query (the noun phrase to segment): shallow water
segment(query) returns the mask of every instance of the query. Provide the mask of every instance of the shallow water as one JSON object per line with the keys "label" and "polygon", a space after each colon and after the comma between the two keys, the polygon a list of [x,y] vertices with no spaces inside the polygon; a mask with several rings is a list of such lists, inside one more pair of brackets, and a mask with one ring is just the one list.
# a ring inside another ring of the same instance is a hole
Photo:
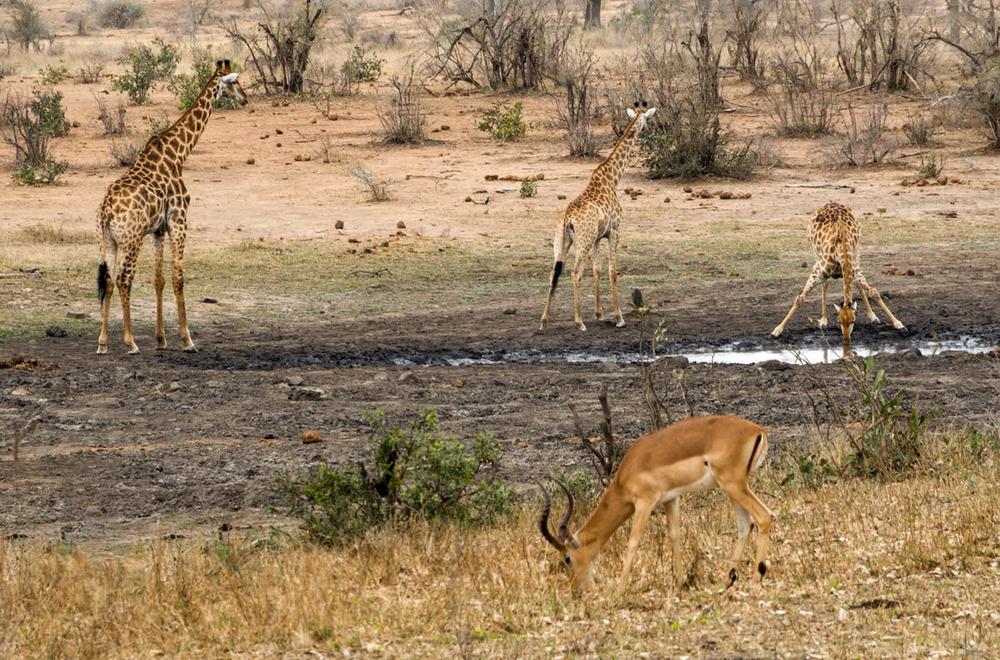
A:
{"label": "shallow water", "polygon": [[[398,366],[470,366],[474,365],[563,363],[572,364],[603,363],[632,364],[650,360],[648,356],[636,352],[622,351],[601,351],[521,349],[508,351],[486,351],[479,355],[459,357],[416,355],[411,358],[398,357],[391,360]],[[769,361],[797,364],[829,363],[841,359],[840,346],[812,347],[780,347],[768,348],[741,343],[700,350],[660,351],[657,357],[682,357],[693,363],[738,364],[756,364]],[[989,352],[995,345],[976,337],[966,336],[955,339],[911,341],[898,341],[869,345],[856,345],[852,347],[856,355],[864,357],[881,353],[890,354],[916,349],[923,355],[935,355],[949,350],[975,354]]]}

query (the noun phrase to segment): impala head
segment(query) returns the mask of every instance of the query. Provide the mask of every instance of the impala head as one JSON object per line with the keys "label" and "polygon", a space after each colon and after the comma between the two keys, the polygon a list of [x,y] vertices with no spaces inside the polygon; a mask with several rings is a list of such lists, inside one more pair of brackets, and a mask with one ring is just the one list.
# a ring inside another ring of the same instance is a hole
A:
{"label": "impala head", "polygon": [[857,305],[856,301],[853,300],[841,306],[835,304],[834,306],[838,314],[838,318],[842,333],[842,339],[844,344],[846,357],[846,349],[849,345],[850,338],[852,333],[855,321]]}
{"label": "impala head", "polygon": [[562,560],[568,571],[572,590],[579,595],[588,587],[590,579],[590,561],[586,560],[579,551],[580,545],[568,528],[568,524],[574,509],[574,498],[566,486],[560,481],[556,480],[557,485],[563,490],[567,498],[567,508],[561,520],[557,533],[553,534],[549,527],[548,520],[551,509],[551,497],[542,483],[538,482],[543,498],[543,506],[539,521],[539,527],[542,535],[546,541],[562,554]]}
{"label": "impala head", "polygon": [[630,120],[637,120],[635,123],[635,131],[637,135],[647,126],[647,122],[656,113],[656,108],[647,108],[647,103],[643,101],[635,103],[634,108],[627,108],[627,114]]}
{"label": "impala head", "polygon": [[219,80],[215,96],[216,100],[224,98],[232,99],[240,105],[245,105],[248,101],[246,94],[238,81],[239,73],[231,71],[231,63],[229,59],[216,61],[216,71],[219,75]]}

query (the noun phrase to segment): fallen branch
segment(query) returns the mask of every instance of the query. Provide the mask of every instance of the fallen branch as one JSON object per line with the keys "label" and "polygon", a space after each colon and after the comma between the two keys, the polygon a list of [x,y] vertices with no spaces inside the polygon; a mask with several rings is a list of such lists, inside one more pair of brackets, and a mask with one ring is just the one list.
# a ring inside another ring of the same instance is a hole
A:
{"label": "fallen branch", "polygon": [[391,275],[391,271],[387,268],[383,268],[373,271],[363,270],[359,270],[351,271],[349,275],[357,277],[363,276],[372,277],[370,278],[380,277],[384,274],[388,274]]}
{"label": "fallen branch", "polygon": [[511,175],[506,175],[502,176],[490,174],[485,175],[485,181],[503,181],[522,182],[541,181],[545,179],[544,173],[536,173],[538,174],[525,176]]}

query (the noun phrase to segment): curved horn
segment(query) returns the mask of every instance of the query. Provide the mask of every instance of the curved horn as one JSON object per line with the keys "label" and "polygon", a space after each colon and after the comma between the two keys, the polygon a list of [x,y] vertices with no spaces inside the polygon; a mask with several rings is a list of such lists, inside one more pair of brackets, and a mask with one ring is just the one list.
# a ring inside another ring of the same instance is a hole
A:
{"label": "curved horn", "polygon": [[551,499],[549,494],[542,483],[538,481],[538,485],[542,493],[544,504],[539,520],[539,528],[544,538],[554,547],[561,552],[565,552],[565,546],[563,542],[554,536],[549,528],[548,521],[551,508]]}
{"label": "curved horn", "polygon": [[568,528],[568,524],[574,510],[574,499],[568,487],[559,479],[554,479],[556,482],[566,495],[568,502],[567,509],[561,521],[559,528],[559,534],[563,541],[567,541],[571,538],[571,534]]}

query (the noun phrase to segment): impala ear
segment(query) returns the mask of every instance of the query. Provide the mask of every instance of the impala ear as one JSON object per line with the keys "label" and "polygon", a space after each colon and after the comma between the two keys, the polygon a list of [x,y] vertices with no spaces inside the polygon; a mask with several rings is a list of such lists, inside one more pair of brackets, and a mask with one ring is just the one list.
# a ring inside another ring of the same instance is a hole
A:
{"label": "impala ear", "polygon": [[833,303],[833,305],[835,309],[838,313],[841,311],[841,306],[835,303]]}
{"label": "impala ear", "polygon": [[231,84],[236,82],[239,76],[239,72],[233,72],[222,77],[222,81],[228,84]]}
{"label": "impala ear", "polygon": [[632,108],[628,108],[627,110],[627,114],[630,120],[636,118],[636,112]]}

